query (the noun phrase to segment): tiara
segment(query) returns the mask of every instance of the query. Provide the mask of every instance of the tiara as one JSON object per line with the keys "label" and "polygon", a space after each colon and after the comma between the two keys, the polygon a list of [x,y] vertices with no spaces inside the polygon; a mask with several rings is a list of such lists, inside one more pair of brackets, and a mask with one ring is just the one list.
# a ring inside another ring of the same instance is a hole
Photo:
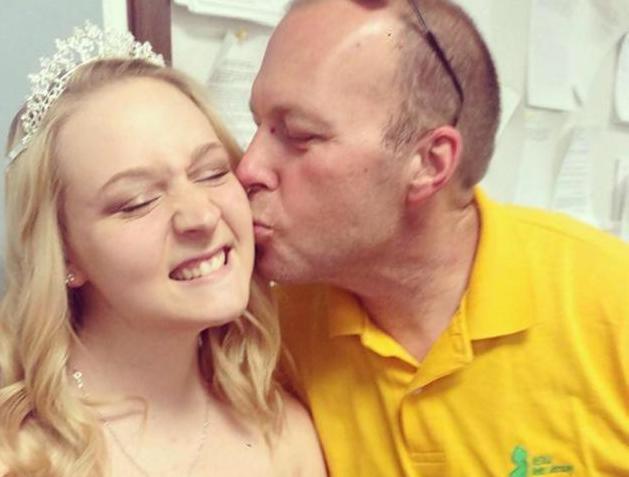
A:
{"label": "tiara", "polygon": [[28,76],[31,83],[31,93],[26,99],[26,110],[20,119],[24,131],[24,135],[8,154],[9,165],[25,150],[38,129],[49,108],[64,91],[68,81],[77,68],[85,64],[96,60],[117,58],[126,59],[141,59],[157,66],[166,66],[162,56],[153,52],[151,46],[148,42],[140,43],[127,31],[122,32],[109,29],[103,30],[88,21],[81,27],[75,27],[72,36],[64,40],[55,39],[56,51],[54,56],[40,59],[41,70],[37,73]]}

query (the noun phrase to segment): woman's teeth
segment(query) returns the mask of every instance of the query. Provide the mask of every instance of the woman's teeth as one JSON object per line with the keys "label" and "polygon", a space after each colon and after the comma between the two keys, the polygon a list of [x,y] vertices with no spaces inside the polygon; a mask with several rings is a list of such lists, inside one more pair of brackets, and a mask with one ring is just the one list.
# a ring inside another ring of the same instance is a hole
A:
{"label": "woman's teeth", "polygon": [[173,279],[178,280],[190,280],[202,277],[210,274],[222,267],[225,263],[225,251],[222,250],[210,258],[197,263],[196,265],[176,270],[173,274]]}

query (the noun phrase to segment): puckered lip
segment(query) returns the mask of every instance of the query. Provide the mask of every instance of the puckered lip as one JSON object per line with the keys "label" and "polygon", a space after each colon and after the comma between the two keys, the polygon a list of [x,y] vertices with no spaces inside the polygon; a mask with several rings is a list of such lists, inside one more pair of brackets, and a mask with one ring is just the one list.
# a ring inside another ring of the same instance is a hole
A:
{"label": "puckered lip", "polygon": [[253,222],[253,226],[256,227],[270,230],[272,227],[266,223],[260,220],[254,220]]}
{"label": "puckered lip", "polygon": [[271,239],[274,234],[274,229],[266,223],[260,221],[254,220],[253,225],[254,236],[256,244],[261,244],[259,243],[265,242]]}
{"label": "puckered lip", "polygon": [[169,276],[172,278],[175,273],[180,269],[192,267],[196,266],[202,262],[211,258],[217,254],[223,251],[225,254],[225,259],[227,262],[227,258],[232,247],[228,245],[224,245],[216,248],[211,251],[204,254],[189,258],[181,262],[171,269]]}

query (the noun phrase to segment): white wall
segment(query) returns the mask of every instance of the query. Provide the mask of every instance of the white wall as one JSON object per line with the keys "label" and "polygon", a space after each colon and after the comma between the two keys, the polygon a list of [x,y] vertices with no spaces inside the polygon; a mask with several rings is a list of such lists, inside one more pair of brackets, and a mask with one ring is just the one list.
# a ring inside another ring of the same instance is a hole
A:
{"label": "white wall", "polygon": [[[6,145],[6,139],[12,118],[23,103],[30,90],[30,86],[26,75],[39,71],[39,58],[54,53],[54,39],[68,36],[74,27],[82,24],[88,19],[95,24],[101,25],[103,20],[102,0],[0,0],[0,53],[1,63],[0,102],[0,135],[3,152]],[[4,180],[0,180],[0,247],[4,242]],[[0,266],[0,285],[2,282],[1,271],[3,267]],[[5,161],[1,167],[4,172]]]}
{"label": "white wall", "polygon": [[103,17],[102,0],[1,0],[0,5],[0,58],[2,58],[2,81],[0,91],[0,135],[4,147],[7,132],[12,118],[23,102],[31,87],[26,76],[39,70],[39,58],[54,53],[54,39],[69,36],[74,26],[78,26],[88,19],[98,25],[102,25]]}
{"label": "white wall", "polygon": [[[557,175],[574,127],[592,128],[595,132],[589,159],[592,164],[591,189],[595,216],[601,228],[608,229],[612,227],[611,220],[612,194],[615,160],[619,157],[629,157],[629,125],[622,125],[615,120],[612,101],[619,44],[607,51],[596,72],[585,101],[572,112],[562,112],[526,107],[527,60],[531,0],[490,0],[492,11],[490,46],[494,55],[502,82],[520,93],[522,101],[497,143],[497,149],[484,184],[494,196],[506,201],[516,201],[517,182],[523,179],[518,172],[526,170],[523,153],[527,136],[527,124],[536,123],[542,127],[547,126],[550,134],[548,163],[537,166],[533,174],[529,171],[530,181],[541,179],[547,172],[552,179]],[[540,197],[532,204],[550,208],[550,197]]]}

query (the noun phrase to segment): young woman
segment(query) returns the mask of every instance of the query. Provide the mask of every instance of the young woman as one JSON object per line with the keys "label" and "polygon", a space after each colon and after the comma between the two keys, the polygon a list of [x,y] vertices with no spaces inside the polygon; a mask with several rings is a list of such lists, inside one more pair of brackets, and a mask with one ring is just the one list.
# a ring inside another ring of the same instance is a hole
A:
{"label": "young woman", "polygon": [[6,171],[6,291],[0,304],[0,475],[13,476],[319,476],[325,473],[316,437],[306,411],[282,393],[273,375],[279,348],[278,328],[263,285],[252,278],[253,244],[251,218],[246,195],[231,171],[241,152],[206,105],[201,90],[182,74],[160,65],[160,58],[128,38],[121,40],[90,26],[75,32],[35,80],[34,91],[21,118],[15,121],[9,144],[10,163]]}

